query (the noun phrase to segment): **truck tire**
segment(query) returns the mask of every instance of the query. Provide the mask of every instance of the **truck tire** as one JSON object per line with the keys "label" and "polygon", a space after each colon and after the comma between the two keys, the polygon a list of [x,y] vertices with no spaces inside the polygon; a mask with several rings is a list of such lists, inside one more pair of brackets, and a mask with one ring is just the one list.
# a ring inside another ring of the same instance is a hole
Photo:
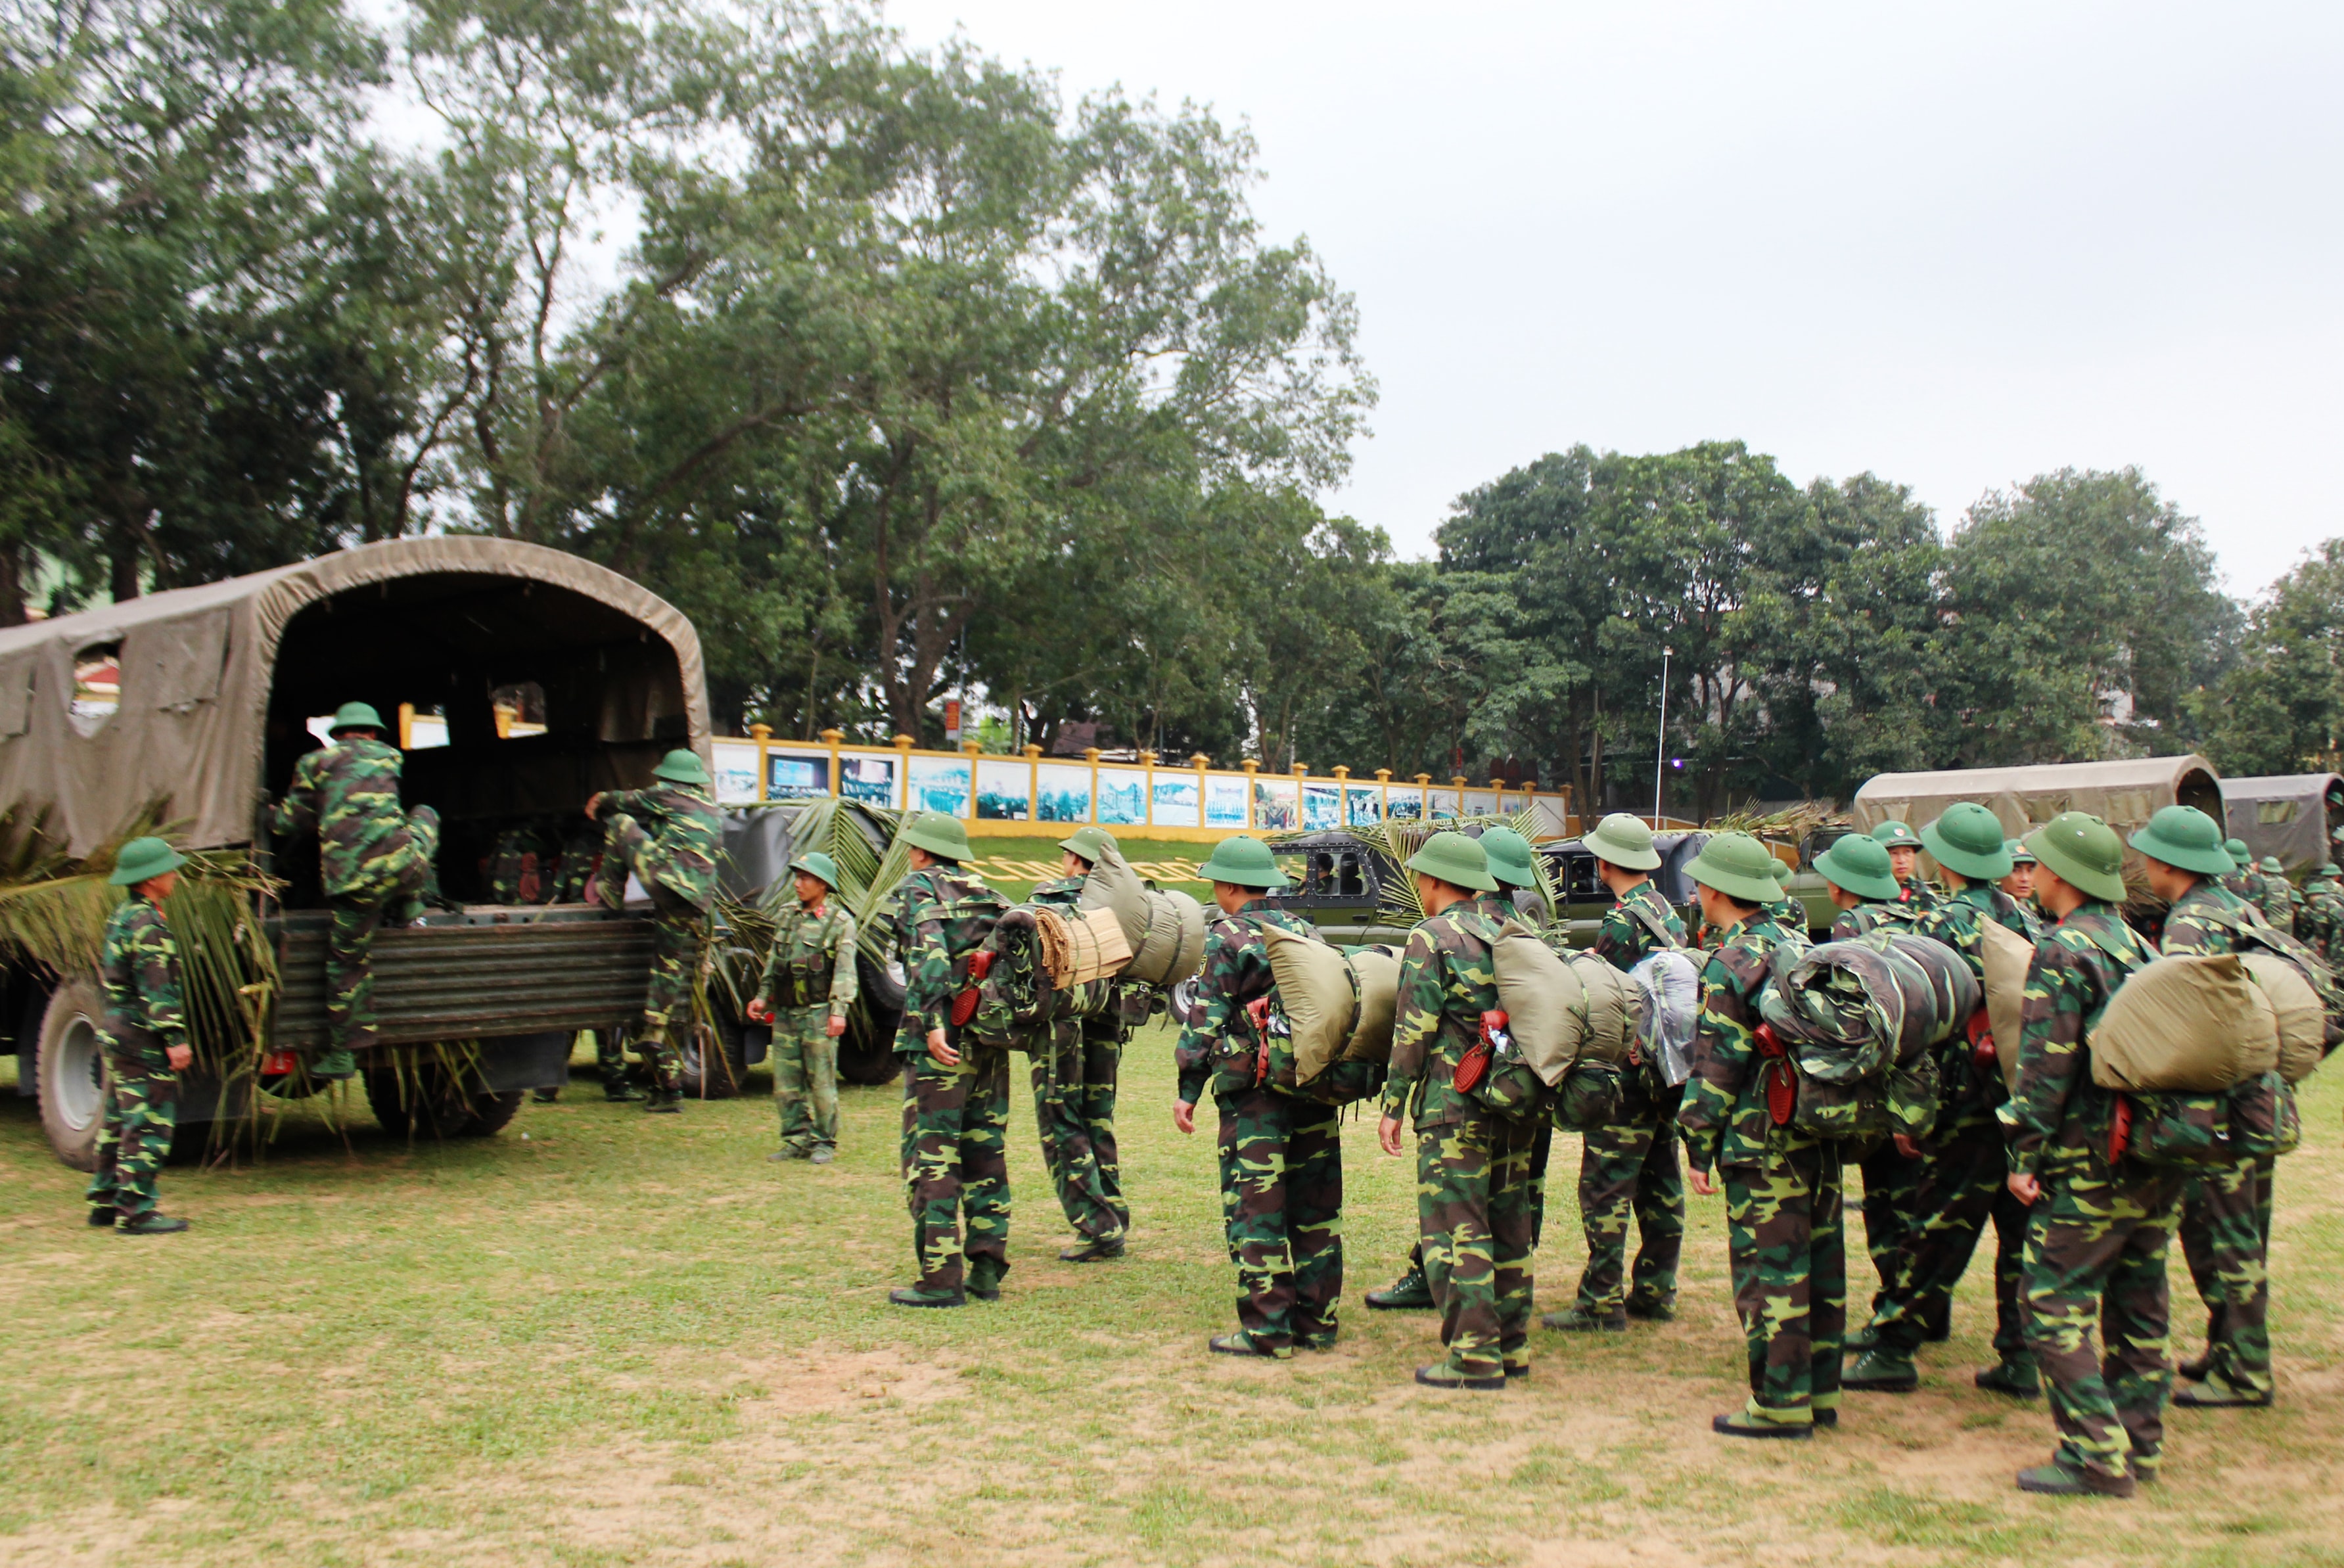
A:
{"label": "truck tire", "polygon": [[404,1070],[391,1064],[369,1067],[363,1075],[367,1098],[379,1125],[393,1138],[429,1138],[437,1139],[492,1136],[512,1121],[526,1097],[527,1090],[502,1092],[467,1087],[441,1061],[419,1061]]}
{"label": "truck tire", "polygon": [[95,981],[76,977],[57,986],[42,1014],[35,1067],[42,1127],[58,1159],[71,1168],[94,1171],[106,1105],[106,1072],[96,1027],[104,1008]]}
{"label": "truck tire", "polygon": [[850,1011],[847,1032],[840,1040],[838,1072],[843,1082],[872,1087],[895,1080],[901,1069],[894,1050],[904,998],[904,986],[894,966],[876,964],[867,953],[857,952],[859,995],[857,1006]]}
{"label": "truck tire", "polygon": [[733,1098],[741,1092],[747,1072],[747,1041],[744,1023],[720,1010],[713,1024],[714,1050],[703,1050],[703,1042],[712,1031],[696,1027],[687,1029],[676,1043],[680,1061],[682,1091],[687,1098],[714,1099]]}

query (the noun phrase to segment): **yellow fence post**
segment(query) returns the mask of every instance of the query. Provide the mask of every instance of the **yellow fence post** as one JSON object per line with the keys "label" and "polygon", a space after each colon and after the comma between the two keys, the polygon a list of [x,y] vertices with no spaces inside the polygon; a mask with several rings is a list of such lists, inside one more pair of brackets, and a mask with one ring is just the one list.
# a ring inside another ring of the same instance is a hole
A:
{"label": "yellow fence post", "polygon": [[827,745],[829,755],[829,792],[834,798],[842,794],[840,769],[840,747],[844,738],[844,732],[836,728],[828,728],[820,732],[820,737]]}
{"label": "yellow fence post", "polygon": [[1098,823],[1098,796],[1099,762],[1102,748],[1092,746],[1085,748],[1084,756],[1090,768],[1090,821],[1094,824]]}

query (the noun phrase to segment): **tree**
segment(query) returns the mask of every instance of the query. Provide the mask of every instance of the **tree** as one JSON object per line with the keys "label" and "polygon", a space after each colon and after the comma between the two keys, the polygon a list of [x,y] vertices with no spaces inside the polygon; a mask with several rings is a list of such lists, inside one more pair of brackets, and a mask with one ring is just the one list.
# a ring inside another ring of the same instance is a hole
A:
{"label": "tree", "polygon": [[2208,733],[2208,756],[2224,774],[2248,776],[2336,770],[2340,764],[2339,737],[2344,737],[2344,673],[2339,673],[2339,653],[2344,653],[2344,540],[2332,540],[2276,582],[2249,615],[2234,667],[2204,693],[2198,716]]}

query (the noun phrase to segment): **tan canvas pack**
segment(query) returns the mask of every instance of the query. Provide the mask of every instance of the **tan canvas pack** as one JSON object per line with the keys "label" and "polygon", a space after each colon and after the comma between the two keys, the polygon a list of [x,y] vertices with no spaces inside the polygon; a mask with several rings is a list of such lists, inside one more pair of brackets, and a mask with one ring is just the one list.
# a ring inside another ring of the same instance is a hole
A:
{"label": "tan canvas pack", "polygon": [[1640,996],[1634,983],[1610,962],[1586,950],[1571,954],[1569,961],[1582,987],[1586,1027],[1580,1047],[1580,1059],[1621,1064],[1626,1061],[1634,1045],[1636,1015]]}
{"label": "tan canvas pack", "polygon": [[2320,996],[2295,964],[2274,953],[2252,952],[2238,955],[2241,963],[2269,1001],[2276,1015],[2278,1040],[2278,1068],[2284,1082],[2298,1084],[2319,1066],[2325,1056],[2326,1017]]}
{"label": "tan canvas pack", "polygon": [[1979,925],[1985,1000],[1989,1026],[2006,1087],[2016,1088],[2026,980],[2035,950],[2035,944],[1995,920],[1982,920]]}
{"label": "tan canvas pack", "polygon": [[1144,891],[1148,915],[1147,929],[1137,944],[1125,974],[1150,984],[1169,986],[1194,976],[1200,969],[1207,924],[1201,905],[1192,896],[1180,891]]}
{"label": "tan canvas pack", "polygon": [[2103,1087],[2149,1092],[2218,1093],[2277,1067],[2279,1057],[2278,1017],[2272,1000],[2237,955],[2173,955],[2157,959],[2134,972],[2111,999],[2089,1038],[2094,1082]]}
{"label": "tan canvas pack", "polygon": [[1500,1007],[1508,1014],[1508,1030],[1534,1072],[1550,1087],[1555,1086],[1578,1057],[1587,1026],[1584,986],[1572,966],[1527,926],[1510,919],[1504,923],[1491,951]]}
{"label": "tan canvas pack", "polygon": [[1260,929],[1278,990],[1279,1005],[1290,1030],[1296,1085],[1310,1083],[1337,1059],[1389,1060],[1391,1045],[1399,968],[1397,956],[1369,949],[1349,958],[1330,944],[1267,925]]}
{"label": "tan canvas pack", "polygon": [[1086,910],[1105,908],[1112,911],[1124,934],[1127,951],[1137,951],[1147,932],[1150,922],[1147,890],[1143,880],[1113,846],[1102,845],[1100,857],[1094,862],[1080,894],[1080,905]]}

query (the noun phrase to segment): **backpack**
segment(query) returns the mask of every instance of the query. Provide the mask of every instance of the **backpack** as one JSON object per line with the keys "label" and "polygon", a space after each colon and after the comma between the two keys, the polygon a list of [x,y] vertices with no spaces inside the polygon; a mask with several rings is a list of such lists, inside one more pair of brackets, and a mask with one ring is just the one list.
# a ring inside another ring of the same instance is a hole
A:
{"label": "backpack", "polygon": [[[1809,948],[1786,946],[1774,951],[1758,1004],[1763,1022],[1753,1033],[1763,1061],[1768,1112],[1773,1123],[1811,1138],[1837,1140],[1924,1136],[1936,1119],[1941,1097],[1936,1047],[1968,1021],[1975,996],[1953,1017],[1941,992],[1943,966],[1924,965],[1906,946],[1921,940],[1907,933],[1884,931]],[[1854,1008],[1849,986],[1831,977],[1831,971],[1849,976],[1864,1001]],[[1826,991],[1844,999],[1833,1007]],[[1969,970],[1955,957],[1964,980]]]}

